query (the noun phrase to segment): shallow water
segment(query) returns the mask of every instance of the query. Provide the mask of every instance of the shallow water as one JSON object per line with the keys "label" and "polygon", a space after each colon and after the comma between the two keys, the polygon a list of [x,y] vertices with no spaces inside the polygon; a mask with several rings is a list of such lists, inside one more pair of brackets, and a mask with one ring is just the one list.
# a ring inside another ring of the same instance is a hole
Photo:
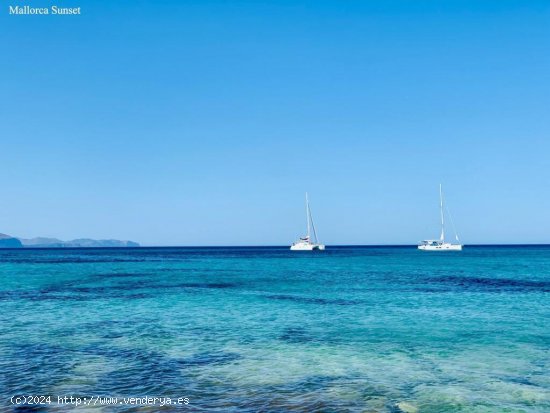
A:
{"label": "shallow water", "polygon": [[[469,412],[550,412],[550,247],[526,247],[468,247],[461,253],[430,253],[408,248],[329,248],[323,253],[292,252],[282,248],[155,248],[80,250],[0,250],[0,404],[2,411],[13,411],[8,399],[15,394],[141,397],[146,396],[189,397],[188,407],[165,407],[162,411],[277,412]],[[82,411],[158,411],[150,407],[81,407]],[[51,404],[35,411],[68,411],[68,407]]]}

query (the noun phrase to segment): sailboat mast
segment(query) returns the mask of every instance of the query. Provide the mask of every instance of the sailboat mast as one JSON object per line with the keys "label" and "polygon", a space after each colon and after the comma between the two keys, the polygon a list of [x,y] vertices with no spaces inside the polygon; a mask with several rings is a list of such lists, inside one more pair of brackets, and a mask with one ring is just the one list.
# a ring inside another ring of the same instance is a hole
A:
{"label": "sailboat mast", "polygon": [[308,194],[306,191],[306,210],[307,228],[307,234],[308,240],[310,237],[310,214],[309,207]]}
{"label": "sailboat mast", "polygon": [[[315,244],[317,244],[319,243],[315,227],[314,222],[309,205],[309,202],[307,201],[308,216],[309,218],[308,224],[310,223],[313,234]],[[308,230],[308,234],[309,236],[309,232]],[[308,227],[309,229],[309,224]]]}
{"label": "sailboat mast", "polygon": [[441,232],[440,239],[443,243],[444,239],[444,220],[443,201],[442,188],[442,184],[440,184],[440,205],[441,225]]}

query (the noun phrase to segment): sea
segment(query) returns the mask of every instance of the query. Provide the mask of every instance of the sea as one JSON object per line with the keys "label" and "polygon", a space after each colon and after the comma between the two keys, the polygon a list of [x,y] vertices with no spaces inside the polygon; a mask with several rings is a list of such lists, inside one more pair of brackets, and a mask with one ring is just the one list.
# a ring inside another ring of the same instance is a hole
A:
{"label": "sea", "polygon": [[[75,249],[22,249],[0,250],[0,412],[54,411],[135,412],[232,412],[535,413],[550,412],[550,246],[466,246],[463,252],[424,252],[412,247],[329,247],[323,252],[292,252],[286,247]],[[141,398],[141,403],[130,403],[131,398]]]}

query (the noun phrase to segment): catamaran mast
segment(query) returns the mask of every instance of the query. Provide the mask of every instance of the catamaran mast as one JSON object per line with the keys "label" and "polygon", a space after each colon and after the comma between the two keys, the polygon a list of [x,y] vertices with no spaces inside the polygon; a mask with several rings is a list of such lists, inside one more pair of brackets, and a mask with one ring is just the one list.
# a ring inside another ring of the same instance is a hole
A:
{"label": "catamaran mast", "polygon": [[306,210],[307,228],[307,237],[309,241],[310,235],[310,214],[308,197],[308,193],[306,191]]}
{"label": "catamaran mast", "polygon": [[442,188],[442,184],[440,184],[440,205],[441,225],[441,232],[440,239],[443,243],[444,241],[444,220],[443,201]]}

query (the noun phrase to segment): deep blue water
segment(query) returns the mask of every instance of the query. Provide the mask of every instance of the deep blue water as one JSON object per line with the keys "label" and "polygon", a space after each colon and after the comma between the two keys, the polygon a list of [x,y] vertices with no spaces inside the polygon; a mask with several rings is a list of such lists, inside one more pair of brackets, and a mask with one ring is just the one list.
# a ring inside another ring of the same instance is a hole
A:
{"label": "deep blue water", "polygon": [[[189,406],[166,408],[162,411],[317,412],[438,412],[550,412],[550,246],[518,247],[466,247],[462,253],[422,252],[413,248],[365,247],[329,248],[323,253],[291,252],[284,248],[172,248],[29,250],[0,250],[0,411],[13,411],[8,399],[15,394],[189,397]],[[91,411],[158,411],[154,408],[116,406]],[[43,411],[68,411],[66,406],[42,406]]]}

